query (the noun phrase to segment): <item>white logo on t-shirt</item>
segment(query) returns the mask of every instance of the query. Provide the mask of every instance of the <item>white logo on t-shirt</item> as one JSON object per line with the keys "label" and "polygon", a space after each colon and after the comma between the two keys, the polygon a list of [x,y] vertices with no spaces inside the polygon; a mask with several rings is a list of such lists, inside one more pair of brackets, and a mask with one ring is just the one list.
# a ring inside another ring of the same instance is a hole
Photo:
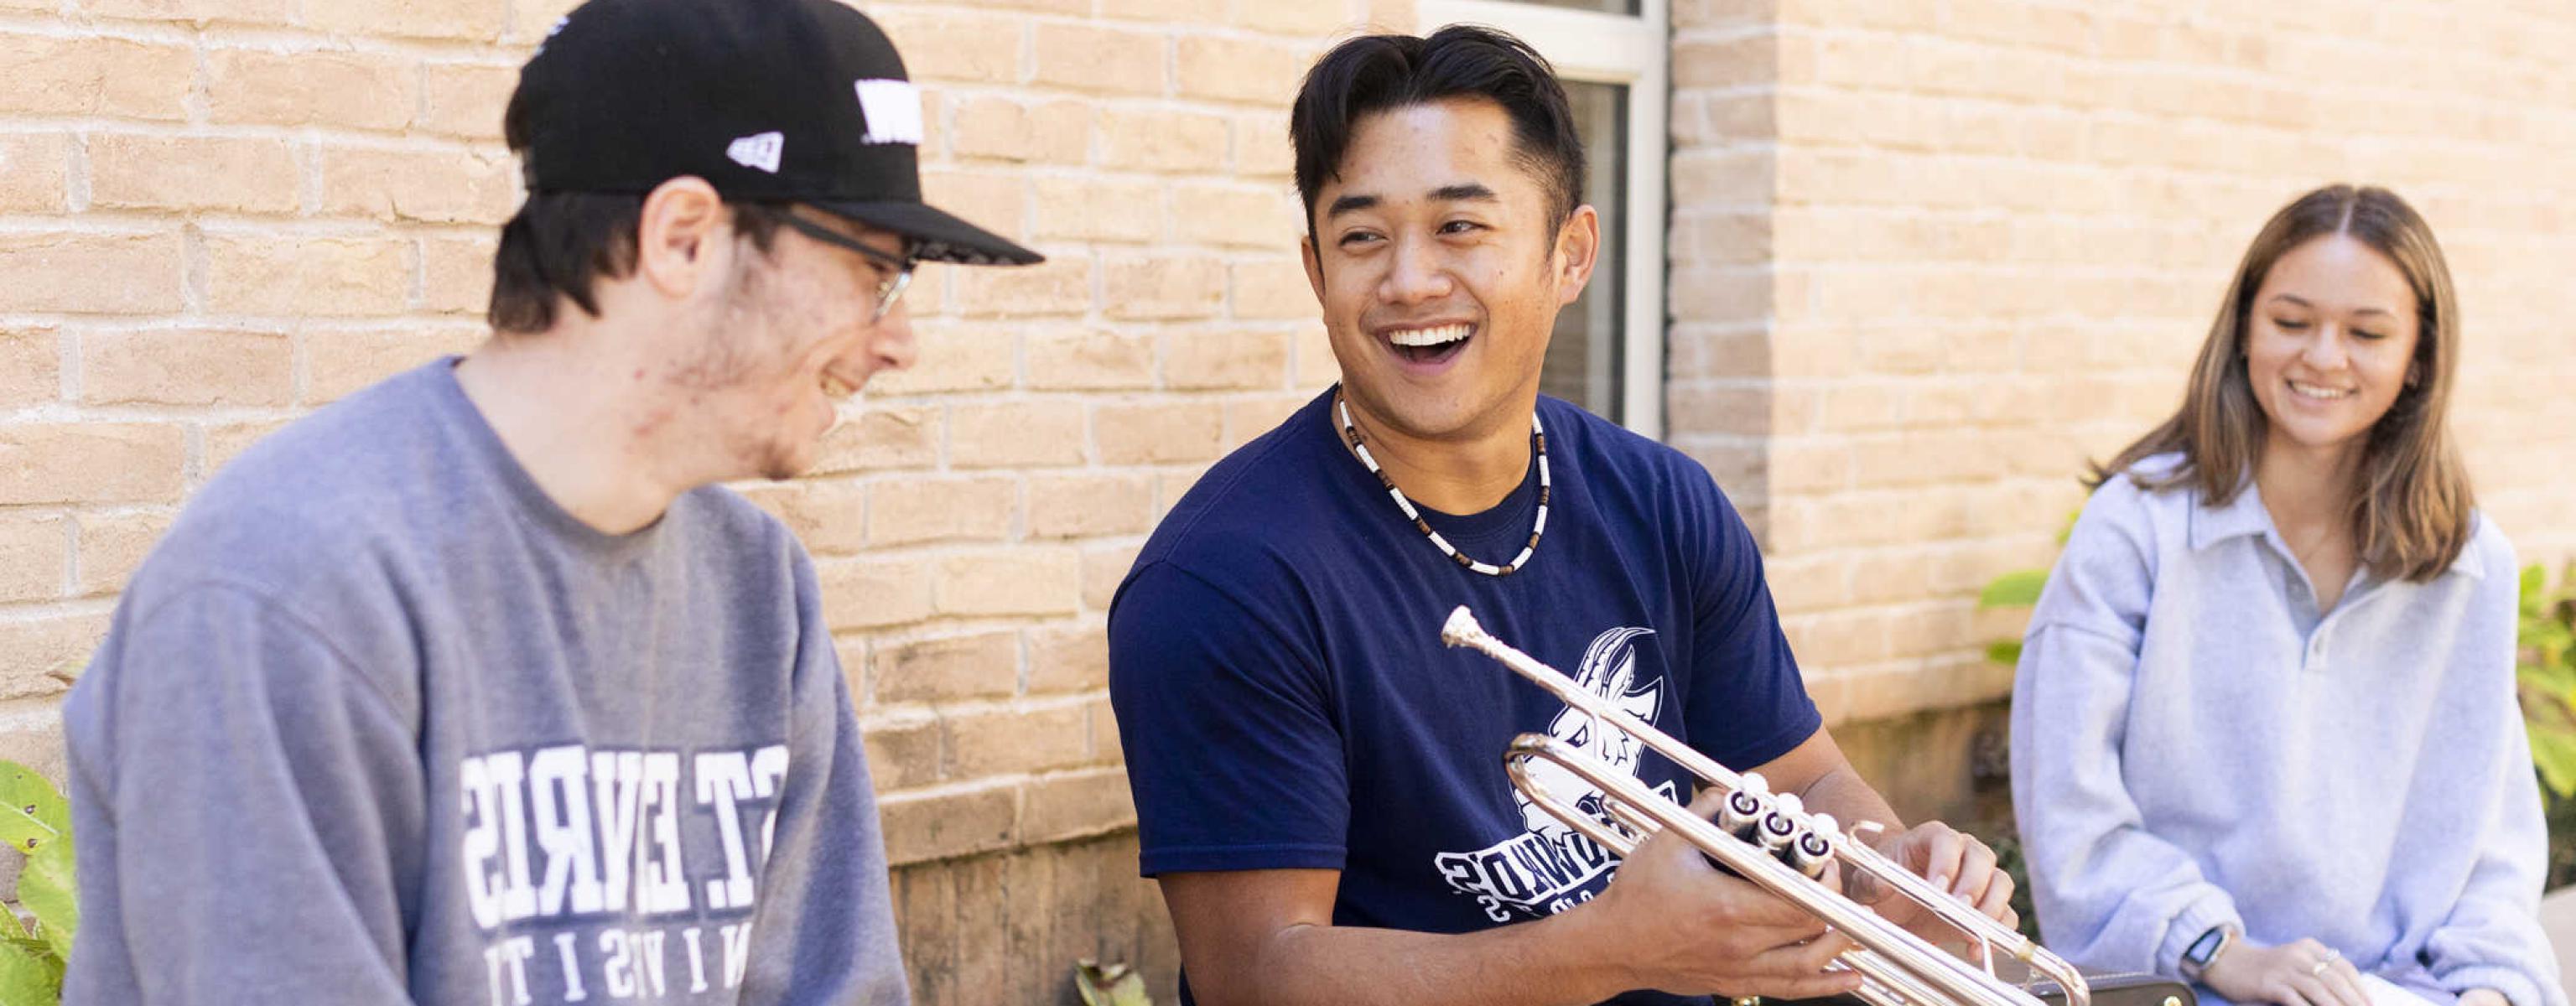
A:
{"label": "white logo on t-shirt", "polygon": [[779,170],[783,151],[783,134],[777,130],[738,138],[732,141],[727,152],[728,157],[739,164],[773,174]]}
{"label": "white logo on t-shirt", "polygon": [[909,81],[894,79],[862,79],[855,82],[855,90],[865,121],[866,130],[862,142],[870,145],[887,144],[920,145],[925,137],[919,94]]}
{"label": "white logo on t-shirt", "polygon": [[[1591,896],[1586,887],[1615,867],[1617,857],[1515,791],[1525,830],[1482,850],[1437,853],[1433,866],[1453,890],[1474,898],[1494,922],[1541,917],[1566,910]],[[1635,640],[1654,633],[1643,627],[1618,627],[1602,633],[1588,647],[1573,676],[1584,688],[1651,723],[1664,704],[1664,679],[1659,675],[1640,680]],[[1550,721],[1548,734],[1615,769],[1639,772],[1643,744],[1624,732],[1602,728],[1588,715],[1567,707]],[[1550,791],[1606,822],[1602,792],[1550,762],[1534,761],[1527,767]],[[1676,788],[1669,781],[1654,788],[1668,798],[1676,797]]]}

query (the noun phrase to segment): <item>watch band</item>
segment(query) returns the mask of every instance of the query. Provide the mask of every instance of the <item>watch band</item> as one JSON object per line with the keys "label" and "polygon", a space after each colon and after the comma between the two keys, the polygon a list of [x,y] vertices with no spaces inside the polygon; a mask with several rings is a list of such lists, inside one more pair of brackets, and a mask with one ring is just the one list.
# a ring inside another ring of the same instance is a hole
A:
{"label": "watch band", "polygon": [[2198,981],[2208,968],[2234,941],[2234,927],[2221,923],[2205,931],[2192,942],[2181,955],[2178,965],[2185,979]]}

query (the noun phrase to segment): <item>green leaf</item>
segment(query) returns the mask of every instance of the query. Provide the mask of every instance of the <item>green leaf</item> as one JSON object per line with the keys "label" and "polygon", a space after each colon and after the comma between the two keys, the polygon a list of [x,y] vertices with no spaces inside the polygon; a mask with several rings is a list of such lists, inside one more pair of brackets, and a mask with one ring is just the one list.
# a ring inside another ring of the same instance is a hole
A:
{"label": "green leaf", "polygon": [[80,910],[77,902],[76,869],[73,844],[69,842],[47,843],[30,857],[17,883],[20,901],[38,920],[40,937],[67,960],[80,920]]}
{"label": "green leaf", "polygon": [[53,1003],[59,1001],[63,965],[62,959],[34,952],[19,940],[0,941],[0,1003],[20,1004]]}
{"label": "green leaf", "polygon": [[1986,649],[1986,657],[1990,662],[2010,666],[2018,666],[2023,646],[2022,642],[2014,639],[1989,643]]}
{"label": "green leaf", "polygon": [[2543,784],[2556,796],[2564,798],[2576,793],[2576,737],[2562,731],[2534,731],[2530,738],[2534,763],[2540,774]]}
{"label": "green leaf", "polygon": [[1988,584],[1978,598],[1979,609],[2003,607],[2026,607],[2036,603],[2048,578],[2047,570],[2022,570],[2004,574]]}
{"label": "green leaf", "polygon": [[0,761],[0,841],[21,852],[28,852],[69,832],[68,806],[61,794],[40,774],[16,762]]}
{"label": "green leaf", "polygon": [[1078,961],[1074,976],[1077,990],[1086,1006],[1151,1006],[1151,1000],[1142,977],[1125,964],[1100,965],[1089,958]]}
{"label": "green leaf", "polygon": [[2567,701],[2571,694],[2576,694],[2576,668],[2559,662],[2543,661],[2518,668],[2517,679],[2520,684],[2562,703]]}

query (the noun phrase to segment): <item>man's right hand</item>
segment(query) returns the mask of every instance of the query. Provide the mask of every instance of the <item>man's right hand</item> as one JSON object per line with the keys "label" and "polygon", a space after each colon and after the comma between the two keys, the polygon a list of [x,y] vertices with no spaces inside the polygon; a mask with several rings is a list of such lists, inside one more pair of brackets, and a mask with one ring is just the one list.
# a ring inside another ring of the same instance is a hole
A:
{"label": "man's right hand", "polygon": [[[1860,985],[1860,976],[1852,971],[1824,971],[1835,956],[1855,945],[1846,935],[1830,931],[1814,916],[1748,881],[1713,867],[1698,849],[1674,834],[1662,833],[1649,838],[1626,859],[1603,894],[1578,910],[1591,943],[1634,975],[1634,988],[1651,988],[1675,994],[1812,998],[1849,993]],[[1722,795],[1711,789],[1692,803],[1691,811],[1705,819],[1716,813]]]}

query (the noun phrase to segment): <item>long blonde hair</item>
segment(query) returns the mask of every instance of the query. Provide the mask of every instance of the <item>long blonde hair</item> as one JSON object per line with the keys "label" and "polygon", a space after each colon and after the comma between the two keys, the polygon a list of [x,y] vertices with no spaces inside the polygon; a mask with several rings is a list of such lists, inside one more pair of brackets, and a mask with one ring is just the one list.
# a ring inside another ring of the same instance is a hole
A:
{"label": "long blonde hair", "polygon": [[2309,192],[2278,211],[2255,237],[2236,271],[2196,362],[2183,403],[2173,416],[2122,451],[2107,465],[2093,465],[2085,484],[2091,489],[2153,455],[2180,451],[2185,461],[2167,472],[2130,476],[2139,487],[2158,491],[2188,484],[2199,489],[2205,506],[2224,506],[2248,485],[2264,444],[2269,423],[2253,394],[2244,353],[2253,299],[2278,258],[2313,238],[2338,234],[2358,239],[2388,258],[2406,278],[2417,303],[2418,329],[2412,380],[2368,433],[2363,449],[2361,485],[2350,511],[2357,553],[2378,576],[2422,582],[2437,576],[2456,559],[2470,538],[2474,496],[2446,420],[2458,352],[2459,318],[2452,280],[2434,235],[2420,216],[2398,196],[2382,188],[2335,185]]}

